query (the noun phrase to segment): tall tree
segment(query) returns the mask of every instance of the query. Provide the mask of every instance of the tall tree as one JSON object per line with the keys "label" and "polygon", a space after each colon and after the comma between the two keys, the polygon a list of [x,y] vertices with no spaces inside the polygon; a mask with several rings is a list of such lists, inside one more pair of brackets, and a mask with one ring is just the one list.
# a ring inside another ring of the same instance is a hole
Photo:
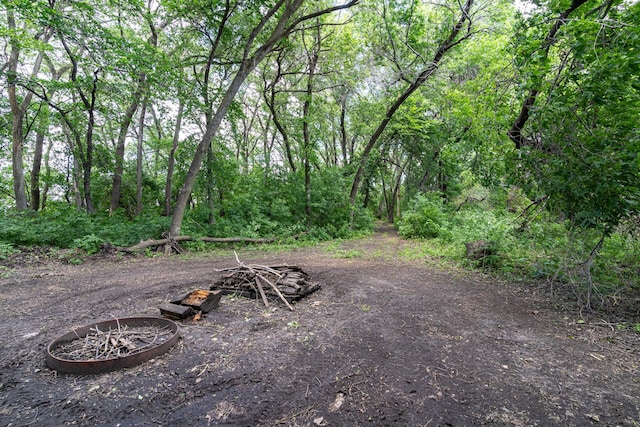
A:
{"label": "tall tree", "polygon": [[305,48],[307,59],[307,81],[303,105],[302,123],[303,131],[303,144],[302,151],[305,187],[305,214],[308,226],[310,224],[311,214],[311,167],[312,145],[310,131],[310,112],[314,89],[314,80],[316,75],[322,40],[319,22],[317,22],[313,34],[311,47]]}
{"label": "tall tree", "polygon": [[[527,117],[526,128],[516,126],[514,135],[521,175],[519,180],[530,192],[550,196],[549,204],[569,218],[577,226],[599,229],[605,235],[611,233],[620,222],[640,212],[640,164],[637,157],[640,147],[637,118],[640,113],[640,64],[637,59],[637,53],[640,48],[640,33],[636,24],[640,18],[640,4],[603,1],[584,3],[583,9],[574,9],[571,20],[563,23],[562,30],[554,32],[554,50],[548,53],[550,63],[543,69],[544,73],[536,80],[537,87],[529,91],[524,101],[525,106],[538,99],[541,103],[521,114]],[[560,24],[556,20],[554,28]]]}
{"label": "tall tree", "polygon": [[[350,201],[352,208],[352,216],[355,207],[359,186],[371,151],[376,145],[380,137],[395,114],[405,101],[415,92],[437,71],[442,60],[447,52],[473,35],[473,0],[466,0],[465,5],[460,4],[456,19],[449,32],[439,44],[429,61],[420,54],[416,55],[415,61],[422,61],[423,67],[412,77],[406,75],[408,70],[402,69],[398,58],[391,30],[390,32],[391,59],[399,69],[400,78],[405,84],[398,95],[387,109],[384,116],[371,135],[361,154],[359,164],[354,177],[350,195]],[[407,36],[404,42],[409,50],[414,50],[411,44],[412,40]],[[387,14],[385,5],[384,12],[384,18],[387,28],[390,24],[389,19],[392,19]]]}
{"label": "tall tree", "polygon": [[[249,75],[257,66],[274,48],[279,42],[290,34],[302,23],[321,15],[353,6],[357,4],[359,0],[353,0],[347,3],[296,16],[303,5],[303,0],[277,0],[266,12],[243,41],[243,50],[242,57],[234,77],[225,92],[211,120],[207,123],[207,127],[194,155],[183,185],[178,194],[170,226],[169,234],[174,236],[179,234],[190,194],[203,161],[214,137],[230,107],[240,87]],[[259,44],[259,38],[264,37],[264,41]]]}
{"label": "tall tree", "polygon": [[175,165],[175,155],[179,145],[185,102],[182,97],[179,96],[179,103],[173,135],[171,147],[168,155],[164,197],[164,215],[169,217],[172,213],[172,198],[173,180]]}
{"label": "tall tree", "polygon": [[[28,30],[33,23],[29,22],[30,7],[25,8],[23,31],[27,33],[22,35],[17,25],[15,5],[8,7],[6,14],[8,31],[10,35],[10,54],[8,63],[7,82],[8,97],[12,115],[12,158],[13,184],[16,206],[16,210],[24,210],[28,208],[25,186],[25,178],[23,160],[23,155],[25,138],[24,131],[24,119],[34,94],[27,89],[21,98],[18,89],[21,86],[29,88],[29,80],[33,80],[37,77],[44,59],[44,46],[53,35],[53,31],[48,26],[34,35],[29,34]],[[35,44],[39,45],[38,53],[33,63],[32,70],[30,76],[23,79],[19,76],[18,71],[22,49],[22,44],[31,45]]]}
{"label": "tall tree", "polygon": [[[152,9],[152,3],[148,2],[146,9],[136,7],[135,2],[120,13],[134,14],[140,16],[146,22],[149,32],[147,39],[136,48],[133,55],[124,54],[132,65],[132,74],[137,76],[135,84],[132,86],[130,99],[121,122],[115,152],[115,164],[109,210],[112,214],[120,206],[120,197],[124,168],[126,139],[134,116],[144,96],[148,96],[151,83],[149,74],[158,68],[159,55],[155,55],[158,45],[159,37],[162,31],[171,23],[171,19],[161,19],[160,23],[155,22],[160,14],[161,5],[156,5],[156,9]],[[121,27],[125,24],[119,18],[118,23],[121,29],[115,28],[114,30],[122,34],[129,29]],[[137,210],[142,209],[138,205]],[[132,39],[131,43],[136,42]]]}
{"label": "tall tree", "polygon": [[[76,142],[81,154],[81,160],[83,172],[83,200],[87,213],[91,214],[95,212],[95,208],[91,191],[91,183],[93,163],[94,140],[94,136],[96,117],[96,106],[98,94],[98,87],[102,70],[100,66],[94,66],[90,76],[85,76],[87,84],[78,77],[79,69],[79,59],[76,53],[72,51],[64,36],[60,35],[60,40],[72,64],[70,78],[75,87],[77,95],[80,97],[83,107],[87,115],[87,125],[83,142],[76,130]],[[72,126],[70,121],[66,124]],[[64,117],[68,120],[68,115]]]}
{"label": "tall tree", "polygon": [[555,19],[549,31],[536,54],[537,66],[543,68],[536,71],[534,81],[530,83],[531,87],[522,104],[519,114],[508,133],[509,138],[514,142],[516,148],[520,148],[529,143],[521,133],[529,118],[530,112],[533,107],[540,92],[543,79],[548,71],[548,58],[551,47],[558,41],[557,36],[558,32],[566,23],[571,14],[590,0],[572,0],[570,6],[561,12]]}
{"label": "tall tree", "polygon": [[[297,169],[296,162],[294,158],[291,145],[292,143],[286,125],[283,121],[279,108],[281,104],[277,101],[278,95],[281,91],[287,92],[286,89],[280,91],[279,87],[280,83],[285,80],[285,74],[291,73],[283,67],[285,67],[285,56],[288,49],[281,48],[270,65],[265,66],[262,72],[263,86],[263,95],[264,101],[270,113],[272,121],[280,136],[285,155],[284,157],[290,170],[295,173]],[[269,71],[273,72],[273,76],[269,78]],[[285,108],[288,105],[284,103]]]}

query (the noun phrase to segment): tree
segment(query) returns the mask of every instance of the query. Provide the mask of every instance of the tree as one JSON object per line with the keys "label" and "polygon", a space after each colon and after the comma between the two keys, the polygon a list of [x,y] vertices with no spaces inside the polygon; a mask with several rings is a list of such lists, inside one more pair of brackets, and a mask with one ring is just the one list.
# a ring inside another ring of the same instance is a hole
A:
{"label": "tree", "polygon": [[[28,87],[29,81],[36,78],[40,70],[44,57],[44,48],[54,32],[47,25],[36,34],[29,34],[29,29],[37,18],[38,14],[42,12],[38,9],[49,6],[39,3],[25,7],[20,10],[16,10],[14,5],[9,5],[6,11],[7,26],[10,35],[9,42],[11,49],[8,63],[7,80],[7,92],[12,115],[12,163],[14,192],[17,210],[24,210],[28,208],[25,184],[23,158],[24,142],[24,119],[34,94],[27,89],[21,99],[18,90],[18,86]],[[37,47],[38,53],[33,63],[31,75],[23,80],[18,74],[18,69],[23,46]],[[16,11],[24,13],[24,34],[18,29],[16,21]]]}
{"label": "tree", "polygon": [[[284,74],[292,74],[297,75],[297,72],[285,69],[285,57],[288,51],[286,48],[280,48],[275,56],[274,60],[271,64],[264,67],[261,73],[263,82],[263,88],[262,93],[265,104],[267,107],[274,125],[278,132],[282,141],[282,145],[285,153],[284,157],[290,170],[295,173],[297,168],[292,151],[291,142],[287,128],[281,117],[280,109],[286,109],[287,103],[282,101],[278,102],[278,94],[283,93],[288,94],[287,88],[279,88],[280,83],[286,80]],[[273,72],[273,76],[269,77],[269,72]]]}
{"label": "tree", "polygon": [[[558,40],[556,36],[561,27],[565,25],[569,16],[586,3],[589,0],[572,0],[570,6],[559,14],[555,19],[549,31],[541,45],[535,51],[537,66],[541,68],[535,71],[533,81],[529,83],[531,87],[523,103],[519,114],[508,133],[509,136],[516,146],[517,149],[529,143],[522,135],[522,131],[529,118],[530,112],[534,105],[539,94],[542,81],[547,72],[549,62],[548,60],[550,49]],[[607,3],[612,4],[609,0]]]}
{"label": "tree", "polygon": [[[563,32],[556,32],[555,71],[539,81],[537,92],[545,98],[544,104],[536,108],[529,107],[527,133],[523,136],[520,129],[517,145],[521,161],[528,171],[529,189],[543,193],[551,198],[550,204],[569,217],[576,226],[601,228],[605,234],[611,233],[621,221],[640,211],[640,168],[637,157],[640,141],[637,125],[637,117],[640,112],[640,85],[638,78],[640,67],[636,53],[640,47],[640,34],[633,24],[640,16],[640,4],[614,8],[612,2],[604,2],[563,24]],[[525,101],[531,99],[531,91]]]}
{"label": "tree", "polygon": [[[158,77],[149,75],[158,69],[163,70],[163,64],[157,64],[164,59],[157,54],[159,35],[171,23],[171,19],[166,18],[156,22],[159,18],[161,6],[157,5],[154,11],[150,2],[145,10],[133,4],[126,8],[122,13],[134,14],[142,18],[149,30],[149,34],[145,41],[136,40],[132,35],[122,40],[123,49],[116,54],[126,57],[131,69],[130,75],[135,76],[135,82],[131,87],[131,94],[123,117],[120,124],[115,153],[115,165],[109,210],[112,214],[120,205],[120,195],[124,168],[126,139],[135,114],[145,96],[148,101],[151,85],[157,83]],[[141,175],[137,173],[137,204],[136,211],[138,215],[141,210]],[[114,28],[114,32],[122,34],[129,32],[127,28],[123,28],[123,20],[117,20],[119,28]],[[138,148],[143,142],[143,127],[139,127],[138,136]],[[141,170],[140,164],[136,169]]]}
{"label": "tree", "polygon": [[[402,67],[395,45],[393,32],[389,28],[391,22],[386,11],[386,4],[383,13],[383,17],[391,38],[389,45],[391,49],[390,59],[398,69],[399,79],[405,83],[400,91],[386,111],[384,116],[371,135],[361,154],[359,164],[354,177],[350,195],[350,202],[353,210],[354,210],[359,187],[367,161],[372,150],[376,145],[382,134],[398,110],[409,97],[415,92],[437,71],[441,61],[447,52],[473,35],[473,16],[472,12],[473,0],[467,0],[460,8],[458,17],[455,21],[449,32],[439,44],[430,60],[426,60],[421,54],[415,54],[411,63],[418,61],[423,65],[414,76],[407,75],[409,71]],[[414,41],[409,37],[411,33],[407,30],[405,38],[402,42],[408,51],[418,52],[410,45]]]}
{"label": "tree", "polygon": [[[170,226],[169,234],[174,236],[179,234],[190,194],[203,161],[214,137],[217,132],[239,89],[249,75],[280,41],[285,38],[302,23],[319,16],[356,5],[359,0],[353,0],[342,5],[331,7],[313,12],[296,16],[301,8],[304,0],[279,0],[270,7],[245,38],[243,48],[241,60],[234,77],[225,92],[212,118],[208,123],[204,134],[196,150],[183,185],[178,194]],[[260,37],[265,39],[258,47],[256,47]]]}

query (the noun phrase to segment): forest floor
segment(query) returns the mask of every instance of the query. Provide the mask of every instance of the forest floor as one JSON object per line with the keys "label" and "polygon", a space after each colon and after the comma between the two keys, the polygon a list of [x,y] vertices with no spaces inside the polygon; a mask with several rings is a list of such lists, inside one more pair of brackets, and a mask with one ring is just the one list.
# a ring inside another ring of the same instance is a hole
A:
{"label": "forest floor", "polygon": [[206,255],[159,257],[97,257],[75,266],[40,257],[14,263],[0,271],[0,323],[4,329],[0,343],[0,425],[5,426],[182,426],[474,426],[640,426],[640,335],[614,326],[593,316],[585,320],[567,307],[554,304],[542,285],[505,283],[474,272],[465,271],[428,259],[407,260],[398,255],[420,244],[402,240],[389,228],[364,239],[277,252],[250,248],[237,251],[242,262],[269,265],[288,263],[302,267],[323,288],[294,305],[293,312],[281,305],[266,309],[260,300],[224,296],[219,307],[198,322],[180,321],[182,338],[170,351],[142,365],[109,373],[83,376],[58,373],[46,367],[45,348],[55,337],[75,327],[113,318],[159,314],[158,307],[167,300],[198,288],[205,289],[222,274],[214,269],[237,266],[232,250]]}

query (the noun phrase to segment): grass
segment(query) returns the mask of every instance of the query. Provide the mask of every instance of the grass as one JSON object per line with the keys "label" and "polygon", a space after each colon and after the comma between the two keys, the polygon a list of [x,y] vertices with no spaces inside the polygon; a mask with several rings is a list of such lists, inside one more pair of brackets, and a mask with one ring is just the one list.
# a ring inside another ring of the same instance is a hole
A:
{"label": "grass", "polygon": [[[571,289],[579,302],[603,311],[617,310],[628,311],[634,307],[624,307],[625,302],[640,298],[640,243],[637,237],[628,232],[616,232],[607,238],[589,270],[586,262],[601,236],[597,229],[572,229],[568,223],[559,222],[548,215],[542,215],[522,226],[522,218],[503,210],[484,207],[466,209],[448,213],[435,238],[416,240],[421,244],[408,246],[399,254],[406,259],[420,259],[443,260],[470,269],[480,269],[512,281],[545,281]],[[497,254],[477,262],[466,259],[465,243],[481,239],[495,243]],[[414,224],[421,224],[413,217]],[[588,299],[595,298],[595,305]]]}

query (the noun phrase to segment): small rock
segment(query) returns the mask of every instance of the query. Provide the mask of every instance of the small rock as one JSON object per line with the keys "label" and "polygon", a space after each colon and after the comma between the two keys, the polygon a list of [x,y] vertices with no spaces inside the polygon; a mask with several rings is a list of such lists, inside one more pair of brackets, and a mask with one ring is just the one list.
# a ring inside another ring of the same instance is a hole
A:
{"label": "small rock", "polygon": [[340,409],[344,402],[345,398],[345,397],[344,393],[337,393],[336,397],[334,401],[330,406],[329,408],[329,412],[336,412]]}

